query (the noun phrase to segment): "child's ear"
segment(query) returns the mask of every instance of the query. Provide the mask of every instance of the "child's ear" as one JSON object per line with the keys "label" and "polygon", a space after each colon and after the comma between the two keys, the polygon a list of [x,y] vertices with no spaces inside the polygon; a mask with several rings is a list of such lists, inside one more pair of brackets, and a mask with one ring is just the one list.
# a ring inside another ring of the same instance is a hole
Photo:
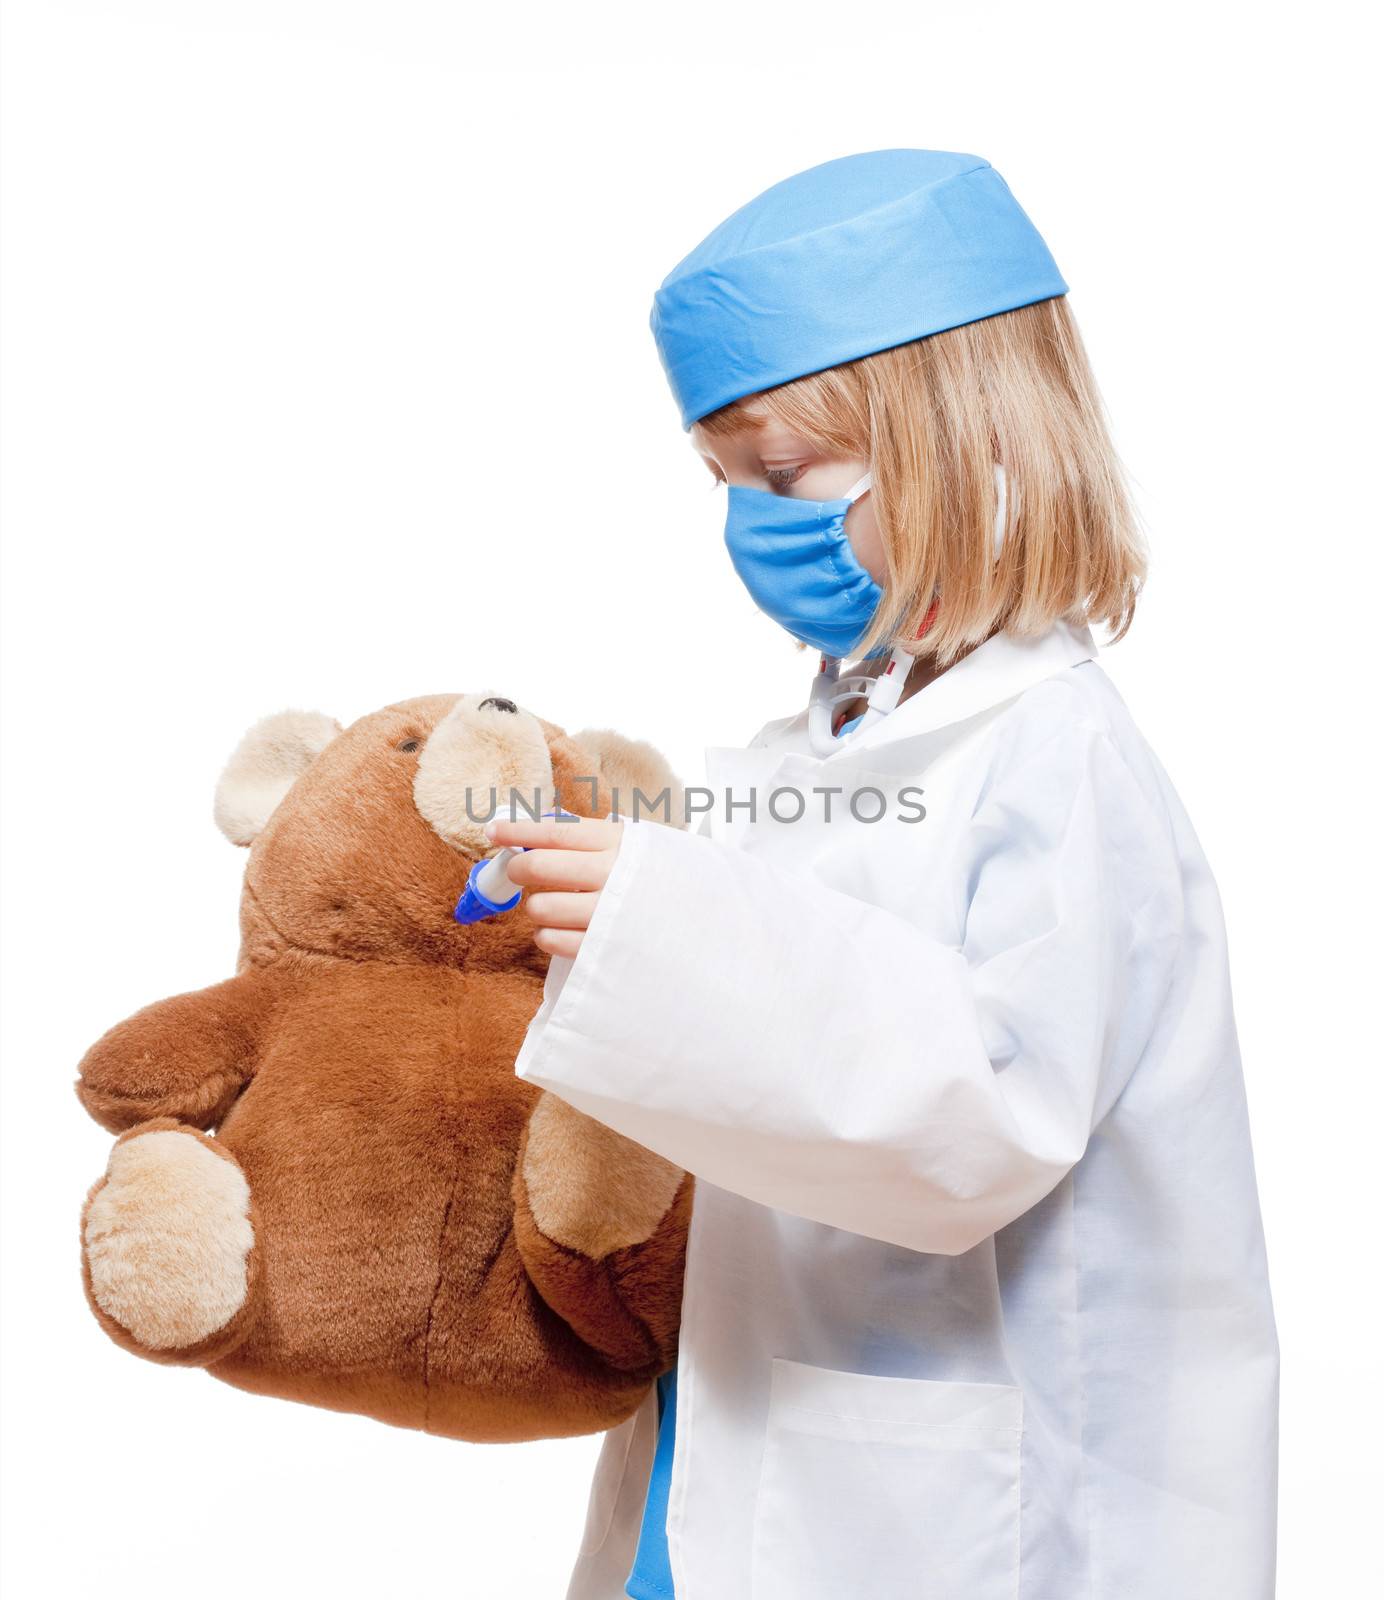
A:
{"label": "child's ear", "polygon": [[687,825],[683,787],[663,755],[647,742],[629,739],[610,729],[585,729],[572,736],[573,742],[591,757],[591,775],[600,778],[602,790],[612,794],[612,808],[625,815],[666,822],[678,827]]}
{"label": "child's ear", "polygon": [[288,710],[262,719],[245,734],[230,759],[217,785],[214,809],[215,823],[231,842],[246,847],[257,837],[295,781],[341,731],[339,723],[322,713]]}

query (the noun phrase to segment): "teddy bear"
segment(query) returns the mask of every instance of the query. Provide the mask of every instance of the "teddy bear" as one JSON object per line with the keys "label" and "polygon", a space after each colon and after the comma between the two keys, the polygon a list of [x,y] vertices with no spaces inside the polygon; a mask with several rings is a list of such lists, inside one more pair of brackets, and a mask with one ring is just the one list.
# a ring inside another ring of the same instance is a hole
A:
{"label": "teddy bear", "polygon": [[674,1358],[692,1183],[682,1171],[515,1076],[513,1065],[548,968],[520,911],[464,925],[452,916],[474,864],[491,852],[481,827],[497,802],[607,816],[615,795],[680,793],[666,763],[651,747],[603,730],[569,735],[500,695],[441,695],[395,703],[344,728],[319,713],[285,712],[256,724],[234,752],[216,790],[215,819],[230,841],[247,848],[236,977],[150,1006],[109,1031],[82,1059],[77,1089],[83,1107],[118,1138],[81,1214],[83,1279],[94,1316],[118,1344],[153,1361],[199,1367],[242,1389],[363,1415],[449,1437],[496,1442],[601,1431],[624,1421]]}

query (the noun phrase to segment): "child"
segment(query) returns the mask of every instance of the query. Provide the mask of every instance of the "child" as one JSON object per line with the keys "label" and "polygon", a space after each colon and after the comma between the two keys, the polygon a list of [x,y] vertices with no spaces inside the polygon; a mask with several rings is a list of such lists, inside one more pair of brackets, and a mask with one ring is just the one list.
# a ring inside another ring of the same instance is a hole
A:
{"label": "child", "polygon": [[[779,184],[734,214],[673,271],[656,296],[653,329],[691,441],[728,488],[727,540],[736,569],[762,608],[823,655],[810,712],[770,724],[747,751],[711,751],[705,835],[612,822],[491,824],[495,841],[539,846],[515,864],[538,943],[556,958],[517,1071],[697,1175],[677,1380],[606,1441],[571,1596],[730,1600],[1261,1600],[1273,1593],[1277,1356],[1217,891],[1178,798],[1098,663],[1088,624],[1128,629],[1144,565],[1097,397],[1054,260],[999,176],[977,157],[898,149],[831,161]],[[875,676],[834,687],[836,657],[865,655]]]}

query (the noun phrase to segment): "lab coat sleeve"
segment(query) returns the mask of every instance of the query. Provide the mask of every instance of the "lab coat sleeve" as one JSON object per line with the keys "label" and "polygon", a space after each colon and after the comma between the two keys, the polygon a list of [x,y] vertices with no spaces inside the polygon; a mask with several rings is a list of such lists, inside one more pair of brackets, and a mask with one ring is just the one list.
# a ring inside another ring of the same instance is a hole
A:
{"label": "lab coat sleeve", "polygon": [[904,918],[738,849],[646,823],[627,827],[615,867],[576,960],[556,962],[517,1064],[517,1072],[711,1183],[772,1207],[920,1251],[955,1255],[973,1247],[1041,1200],[1080,1158],[1094,1129],[1133,1072],[1166,1001],[1181,929],[1180,871],[1171,833],[1104,732],[1079,728],[1056,737],[987,787],[971,818],[961,859],[947,865],[965,914],[960,945],[937,943]]}

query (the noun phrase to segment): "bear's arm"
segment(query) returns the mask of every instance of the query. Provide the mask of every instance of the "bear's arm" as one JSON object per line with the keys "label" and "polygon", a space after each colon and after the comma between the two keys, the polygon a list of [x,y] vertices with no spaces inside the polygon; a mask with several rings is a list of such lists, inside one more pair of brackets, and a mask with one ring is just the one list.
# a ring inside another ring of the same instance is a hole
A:
{"label": "bear's arm", "polygon": [[532,1283],[549,1307],[584,1341],[620,1370],[657,1372],[670,1368],[676,1352],[686,1237],[692,1202],[692,1177],[656,1155],[579,1112],[556,1096],[544,1093],[532,1113],[519,1154],[514,1186],[516,1242]]}
{"label": "bear's arm", "polygon": [[80,1065],[76,1091],[87,1112],[106,1129],[118,1133],[149,1119],[170,1117],[203,1130],[214,1126],[224,1115],[255,1071],[266,1023],[285,988],[283,976],[272,970],[253,968],[225,982],[150,1005],[111,1029],[87,1052]]}

